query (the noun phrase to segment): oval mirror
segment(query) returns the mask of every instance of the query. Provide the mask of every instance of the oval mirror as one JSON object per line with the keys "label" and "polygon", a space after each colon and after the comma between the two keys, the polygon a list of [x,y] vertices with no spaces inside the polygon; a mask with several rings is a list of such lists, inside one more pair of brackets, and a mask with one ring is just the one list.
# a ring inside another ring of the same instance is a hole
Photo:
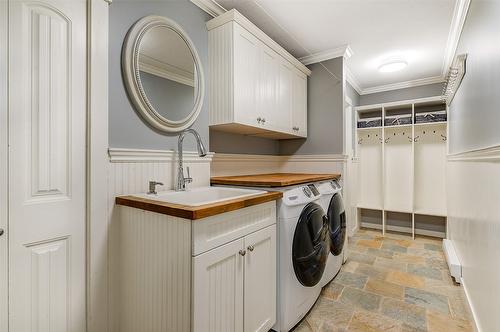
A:
{"label": "oval mirror", "polygon": [[194,45],[187,35],[178,24],[167,18],[158,16],[146,16],[134,24],[127,34],[122,54],[122,69],[126,87],[131,100],[137,110],[146,121],[157,129],[167,132],[177,132],[188,128],[196,119],[201,109],[204,95],[204,83],[202,66]]}

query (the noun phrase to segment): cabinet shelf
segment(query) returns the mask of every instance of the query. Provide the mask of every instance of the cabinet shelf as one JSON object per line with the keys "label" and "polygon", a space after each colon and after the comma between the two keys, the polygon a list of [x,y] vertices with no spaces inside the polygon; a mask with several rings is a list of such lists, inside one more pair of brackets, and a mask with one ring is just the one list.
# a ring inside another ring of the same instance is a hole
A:
{"label": "cabinet shelf", "polygon": [[372,127],[362,128],[357,128],[358,131],[363,131],[378,130],[382,129],[382,127],[378,127],[380,126],[376,127]]}
{"label": "cabinet shelf", "polygon": [[446,126],[447,124],[447,122],[441,121],[439,122],[433,122],[419,123],[415,123],[414,126],[417,127],[429,126],[432,127],[437,126],[435,127],[442,126]]}

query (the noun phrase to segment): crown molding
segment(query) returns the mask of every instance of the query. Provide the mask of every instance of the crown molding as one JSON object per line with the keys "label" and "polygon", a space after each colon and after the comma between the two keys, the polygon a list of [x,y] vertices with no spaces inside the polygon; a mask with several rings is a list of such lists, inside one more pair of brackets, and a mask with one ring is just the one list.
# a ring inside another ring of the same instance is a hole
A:
{"label": "crown molding", "polygon": [[[109,148],[108,151],[110,162],[114,163],[125,162],[123,163],[140,162],[173,162],[177,161],[177,151],[173,150],[156,150],[138,149],[116,148]],[[204,157],[199,157],[198,153],[193,151],[183,151],[183,159],[185,162],[210,163],[215,153],[210,152]]]}
{"label": "crown molding", "polygon": [[459,41],[465,22],[469,7],[470,7],[471,0],[457,0],[455,6],[450,29],[447,42],[447,45],[443,61],[442,76],[445,77],[448,71],[451,66],[454,59],[455,54],[458,47]]}
{"label": "crown molding", "polygon": [[360,85],[359,82],[354,75],[348,66],[346,64],[345,69],[346,79],[348,83],[352,86],[359,95],[361,95],[363,94],[363,90]]}
{"label": "crown molding", "polygon": [[433,76],[435,77],[430,77],[401,82],[384,85],[367,88],[363,89],[360,94],[363,95],[382,92],[401,89],[414,87],[431,84],[439,83],[443,83],[446,79],[442,76]]}
{"label": "crown molding", "polygon": [[213,0],[190,0],[191,2],[204,11],[213,17],[216,17],[226,12],[227,10],[215,1]]}
{"label": "crown molding", "polygon": [[155,59],[151,57],[144,54],[140,53],[139,62],[139,70],[157,76],[186,85],[193,87],[195,86],[194,78],[194,74],[185,70],[161,61]]}
{"label": "crown molding", "polygon": [[307,65],[320,62],[339,57],[343,56],[347,59],[351,57],[353,53],[349,45],[345,45],[328,50],[323,51],[309,55],[299,58],[299,60],[305,65]]}

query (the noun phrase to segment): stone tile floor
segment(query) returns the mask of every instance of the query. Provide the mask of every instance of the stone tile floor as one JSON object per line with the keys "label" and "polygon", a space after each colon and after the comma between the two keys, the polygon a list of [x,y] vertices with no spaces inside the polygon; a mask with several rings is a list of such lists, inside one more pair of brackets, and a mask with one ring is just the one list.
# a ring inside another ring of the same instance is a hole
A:
{"label": "stone tile floor", "polygon": [[361,229],[349,241],[347,262],[333,281],[323,289],[321,296],[308,314],[296,328],[294,332],[327,331],[389,331],[408,332],[412,331],[447,332],[473,331],[470,314],[463,289],[460,285],[454,283],[448,271],[441,245],[441,239],[418,237],[414,240],[405,235],[389,233],[382,237],[380,231]]}

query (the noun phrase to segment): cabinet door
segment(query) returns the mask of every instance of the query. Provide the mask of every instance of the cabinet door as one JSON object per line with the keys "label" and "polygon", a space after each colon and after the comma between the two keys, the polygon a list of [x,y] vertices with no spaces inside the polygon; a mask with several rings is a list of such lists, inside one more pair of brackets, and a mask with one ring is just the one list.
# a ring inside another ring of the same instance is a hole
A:
{"label": "cabinet door", "polygon": [[280,130],[286,132],[294,133],[292,121],[293,89],[293,69],[291,64],[287,60],[282,59],[280,63],[279,70],[278,102],[277,112],[276,116],[277,120],[277,125]]}
{"label": "cabinet door", "polygon": [[234,24],[234,108],[234,113],[235,121],[241,123],[255,126],[259,125],[257,118],[262,115],[257,115],[257,104],[259,92],[259,67],[260,41],[253,35],[237,24]]}
{"label": "cabinet door", "polygon": [[246,255],[244,297],[244,332],[267,331],[275,324],[276,317],[276,225],[273,225],[251,234],[245,237]]}
{"label": "cabinet door", "polygon": [[236,332],[243,331],[243,284],[244,256],[240,255],[239,251],[244,249],[244,239],[239,239],[197,256],[193,258],[193,292],[194,296],[193,307],[193,332]]}
{"label": "cabinet door", "polygon": [[300,72],[294,70],[293,77],[293,86],[292,119],[293,127],[295,127],[294,133],[300,136],[307,137],[307,76]]}
{"label": "cabinet door", "polygon": [[279,119],[277,109],[278,88],[280,64],[280,58],[278,54],[266,45],[262,44],[261,46],[260,59],[260,66],[259,70],[260,76],[259,84],[260,90],[260,94],[258,98],[258,111],[263,120],[261,124],[264,129],[275,130],[279,128]]}

